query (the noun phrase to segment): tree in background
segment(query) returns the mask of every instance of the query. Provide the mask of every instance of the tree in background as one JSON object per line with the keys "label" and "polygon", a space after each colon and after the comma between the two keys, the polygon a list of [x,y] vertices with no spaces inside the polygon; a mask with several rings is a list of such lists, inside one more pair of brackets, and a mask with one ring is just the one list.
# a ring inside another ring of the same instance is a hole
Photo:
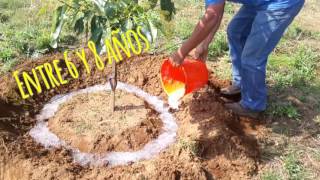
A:
{"label": "tree in background", "polygon": [[57,48],[61,32],[65,24],[72,28],[77,35],[86,34],[86,41],[90,40],[96,44],[98,53],[102,48],[104,39],[110,37],[112,31],[117,30],[122,33],[130,29],[134,29],[138,26],[142,26],[142,31],[147,37],[150,42],[154,42],[158,32],[158,28],[164,32],[164,27],[162,21],[170,21],[175,13],[174,3],[170,0],[59,0],[63,4],[55,10],[51,45],[53,48]]}

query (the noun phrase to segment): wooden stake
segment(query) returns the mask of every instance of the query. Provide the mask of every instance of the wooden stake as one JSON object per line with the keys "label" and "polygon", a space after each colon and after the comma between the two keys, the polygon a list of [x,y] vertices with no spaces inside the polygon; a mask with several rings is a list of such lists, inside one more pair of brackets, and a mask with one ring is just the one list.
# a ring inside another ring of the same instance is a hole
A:
{"label": "wooden stake", "polygon": [[112,91],[111,104],[112,112],[116,111],[115,110],[115,91]]}
{"label": "wooden stake", "polygon": [[109,76],[109,81],[111,88],[112,91],[111,96],[111,109],[113,113],[115,110],[115,92],[117,84],[117,68],[116,63],[114,60],[112,63],[112,73],[110,77]]}

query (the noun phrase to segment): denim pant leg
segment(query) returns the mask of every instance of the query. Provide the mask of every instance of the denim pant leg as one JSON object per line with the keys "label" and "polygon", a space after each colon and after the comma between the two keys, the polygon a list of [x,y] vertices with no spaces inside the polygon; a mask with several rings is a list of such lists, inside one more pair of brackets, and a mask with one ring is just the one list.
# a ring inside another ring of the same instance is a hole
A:
{"label": "denim pant leg", "polygon": [[258,111],[262,111],[266,109],[267,98],[266,81],[265,83],[266,75],[266,68],[267,60],[269,55],[273,50],[281,38],[286,29],[290,24],[301,9],[304,3],[304,0],[292,7],[287,9],[272,10],[263,10],[259,11],[253,23],[251,31],[248,37],[245,45],[243,51],[241,59],[241,70],[242,84],[241,90],[242,98],[240,103],[245,107],[252,110]]}
{"label": "denim pant leg", "polygon": [[244,46],[247,38],[251,30],[252,24],[254,20],[257,13],[253,8],[245,6],[242,6],[241,8],[233,18],[229,24],[228,27],[227,31],[229,47],[230,51],[230,56],[232,64],[232,68],[233,84],[239,87],[241,87],[241,57]]}

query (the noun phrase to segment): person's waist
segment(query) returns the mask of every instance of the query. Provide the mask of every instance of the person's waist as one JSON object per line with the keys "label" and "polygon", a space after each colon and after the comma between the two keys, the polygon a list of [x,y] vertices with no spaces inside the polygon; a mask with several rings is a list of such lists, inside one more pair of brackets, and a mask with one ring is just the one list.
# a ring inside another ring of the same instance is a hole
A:
{"label": "person's waist", "polygon": [[304,2],[304,0],[228,0],[228,1],[242,4],[248,6],[254,7],[255,8],[272,9],[278,9],[289,8],[293,6],[294,6],[299,3]]}

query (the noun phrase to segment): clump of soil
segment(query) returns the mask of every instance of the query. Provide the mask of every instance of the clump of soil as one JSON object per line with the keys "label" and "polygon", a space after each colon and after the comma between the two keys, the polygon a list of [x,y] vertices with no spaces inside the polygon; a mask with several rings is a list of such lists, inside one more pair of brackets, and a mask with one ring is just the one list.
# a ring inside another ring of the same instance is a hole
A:
{"label": "clump of soil", "polygon": [[[220,87],[227,82],[220,82],[211,72],[208,86],[199,91],[184,97],[178,112],[174,112],[178,122],[177,142],[152,159],[138,162],[124,166],[110,167],[82,167],[73,163],[70,153],[65,149],[47,150],[36,142],[28,135],[23,135],[33,127],[36,122],[35,116],[52,97],[58,94],[63,94],[97,84],[105,83],[112,68],[108,65],[102,72],[95,68],[93,55],[88,55],[89,65],[93,68],[90,75],[86,74],[81,61],[76,61],[77,57],[71,57],[79,70],[84,70],[79,72],[79,79],[73,80],[68,74],[64,74],[65,79],[69,80],[68,84],[52,90],[44,92],[25,101],[21,100],[14,80],[10,74],[1,81],[6,86],[0,86],[1,98],[5,105],[13,105],[22,109],[13,116],[8,116],[18,125],[14,125],[17,138],[5,140],[6,150],[0,148],[0,155],[8,157],[10,169],[23,167],[22,175],[14,174],[21,179],[130,179],[248,179],[256,173],[259,160],[259,150],[256,137],[264,135],[264,127],[252,121],[236,117],[226,110],[218,95]],[[137,86],[147,92],[165,99],[167,98],[161,87],[159,70],[163,59],[163,55],[144,55],[123,60],[118,67],[118,75],[120,81]],[[124,135],[119,131],[121,139],[129,139],[137,136],[147,134],[146,143],[152,135],[157,135],[156,131],[161,125],[157,124],[157,111],[150,110],[147,114],[147,118],[130,130],[122,128]],[[37,61],[30,61],[20,65],[16,69],[30,71],[31,68],[49,61],[63,58],[63,54],[57,54],[50,57],[42,58]],[[129,148],[128,143],[123,146],[115,146],[110,149],[134,149],[140,147],[138,142],[134,147]],[[80,103],[88,103],[85,96],[78,97],[73,101],[81,101],[74,107],[81,108]],[[89,146],[88,151],[99,151],[106,147],[93,147]],[[59,114],[64,110],[71,112],[71,106],[61,107]],[[151,127],[155,133],[148,134],[143,131]],[[94,94],[95,98],[105,98],[100,94]],[[94,119],[95,123],[101,123],[99,117]],[[70,114],[60,114],[60,116],[70,117]],[[80,121],[80,115],[72,115],[79,119],[74,121]],[[103,105],[107,106],[107,102],[97,102]],[[67,125],[71,122],[64,122],[60,125]],[[95,107],[91,112],[100,111]],[[63,66],[63,72],[67,72],[67,68]],[[141,117],[146,115],[142,112]],[[147,124],[145,127],[140,124]],[[95,115],[85,115],[91,117]]]}
{"label": "clump of soil", "polygon": [[148,142],[159,135],[161,127],[161,121],[157,116],[157,114],[151,113],[152,109],[147,109],[145,102],[132,94],[117,89],[116,94],[116,107],[114,113],[111,108],[111,92],[87,93],[74,96],[73,98],[60,106],[58,111],[53,118],[49,120],[49,129],[62,139],[72,146],[78,148],[81,152],[100,153],[104,153],[110,151],[131,151],[140,149]]}

